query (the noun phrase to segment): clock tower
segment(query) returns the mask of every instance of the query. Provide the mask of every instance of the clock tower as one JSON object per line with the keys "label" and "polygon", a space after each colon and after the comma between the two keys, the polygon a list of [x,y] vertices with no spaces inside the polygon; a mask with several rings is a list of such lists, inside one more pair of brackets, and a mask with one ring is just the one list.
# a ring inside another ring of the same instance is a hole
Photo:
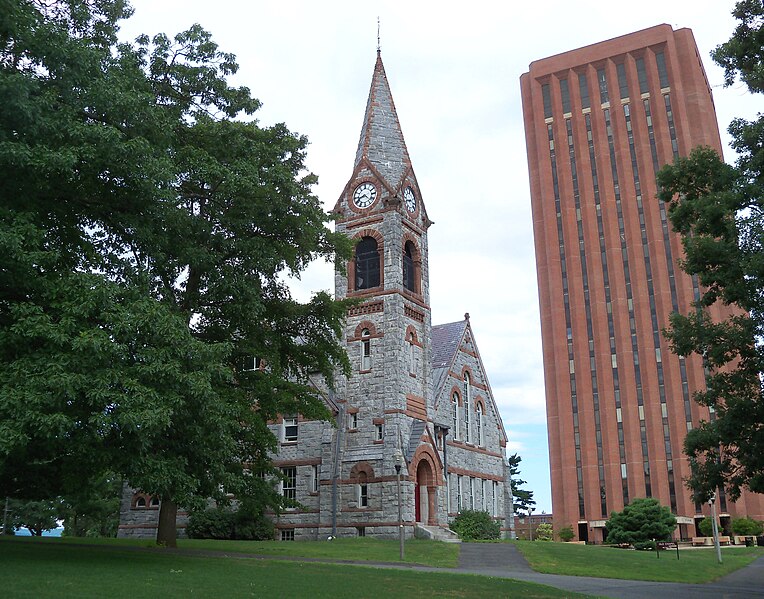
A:
{"label": "clock tower", "polygon": [[337,391],[350,422],[344,452],[343,479],[361,461],[369,464],[378,478],[394,474],[394,455],[401,452],[405,459],[405,493],[415,493],[414,501],[404,502],[412,513],[404,515],[404,519],[437,525],[437,489],[442,483],[442,467],[433,440],[432,368],[429,342],[431,335],[427,235],[429,220],[403,135],[382,61],[378,53],[352,173],[334,208],[337,229],[355,241],[354,252],[345,272],[337,271],[335,277],[336,298],[357,298],[360,302],[349,310],[344,334],[351,365],[351,375],[339,384],[346,388]]}

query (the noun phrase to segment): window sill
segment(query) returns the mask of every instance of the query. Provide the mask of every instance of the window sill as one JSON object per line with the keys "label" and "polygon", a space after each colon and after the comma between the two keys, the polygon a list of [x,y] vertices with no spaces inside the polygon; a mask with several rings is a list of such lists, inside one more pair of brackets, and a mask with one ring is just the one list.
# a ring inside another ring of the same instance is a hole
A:
{"label": "window sill", "polygon": [[295,441],[281,441],[281,446],[291,446],[296,445],[298,444],[297,440],[293,440]]}
{"label": "window sill", "polygon": [[348,428],[347,431],[349,433],[357,433],[359,429],[355,428]]}
{"label": "window sill", "polygon": [[384,440],[374,440],[372,444],[379,445],[384,443]]}
{"label": "window sill", "polygon": [[370,369],[366,369],[364,370],[359,370],[359,374],[367,374],[372,372],[372,370]]}

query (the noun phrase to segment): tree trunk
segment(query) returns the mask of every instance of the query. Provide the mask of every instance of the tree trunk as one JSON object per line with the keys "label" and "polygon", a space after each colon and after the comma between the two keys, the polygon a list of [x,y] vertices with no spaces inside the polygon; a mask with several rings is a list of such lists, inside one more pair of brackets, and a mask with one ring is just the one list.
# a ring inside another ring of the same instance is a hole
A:
{"label": "tree trunk", "polygon": [[159,519],[156,542],[160,545],[173,548],[177,546],[177,529],[176,524],[177,506],[174,501],[164,497],[160,502]]}

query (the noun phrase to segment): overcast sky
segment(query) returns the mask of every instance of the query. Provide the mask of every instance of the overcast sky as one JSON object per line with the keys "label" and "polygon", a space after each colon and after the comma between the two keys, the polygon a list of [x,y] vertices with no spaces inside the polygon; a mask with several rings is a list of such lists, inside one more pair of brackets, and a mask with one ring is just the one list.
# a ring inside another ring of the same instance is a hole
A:
{"label": "overcast sky", "polygon": [[[732,117],[755,115],[756,103],[741,87],[722,89],[722,71],[710,62],[709,51],[729,38],[736,24],[730,13],[735,3],[727,0],[643,0],[615,5],[590,0],[522,2],[452,2],[337,1],[131,0],[136,14],[122,25],[123,39],[162,32],[172,35],[198,22],[211,32],[223,51],[235,53],[241,68],[233,82],[249,87],[264,104],[257,118],[263,126],[281,122],[310,139],[307,165],[320,179],[314,190],[329,211],[350,177],[372,75],[377,45],[377,17],[381,22],[382,56],[406,142],[428,213],[435,224],[429,230],[430,287],[433,324],[457,321],[467,312],[510,440],[508,451],[520,453],[522,475],[538,501],[537,511],[551,512],[541,344],[529,190],[519,79],[532,61],[663,23],[692,29],[713,90],[720,126],[724,132]],[[332,269],[318,264],[307,272],[294,293],[305,300],[313,291],[333,288]],[[724,158],[734,160],[731,150]]]}

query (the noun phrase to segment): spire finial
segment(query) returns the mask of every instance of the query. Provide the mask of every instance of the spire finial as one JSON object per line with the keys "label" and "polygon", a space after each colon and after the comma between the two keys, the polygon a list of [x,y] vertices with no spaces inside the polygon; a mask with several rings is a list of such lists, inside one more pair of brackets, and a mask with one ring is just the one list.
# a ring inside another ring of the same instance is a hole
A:
{"label": "spire finial", "polygon": [[377,51],[378,55],[381,51],[380,38],[380,19],[378,15],[377,20]]}

